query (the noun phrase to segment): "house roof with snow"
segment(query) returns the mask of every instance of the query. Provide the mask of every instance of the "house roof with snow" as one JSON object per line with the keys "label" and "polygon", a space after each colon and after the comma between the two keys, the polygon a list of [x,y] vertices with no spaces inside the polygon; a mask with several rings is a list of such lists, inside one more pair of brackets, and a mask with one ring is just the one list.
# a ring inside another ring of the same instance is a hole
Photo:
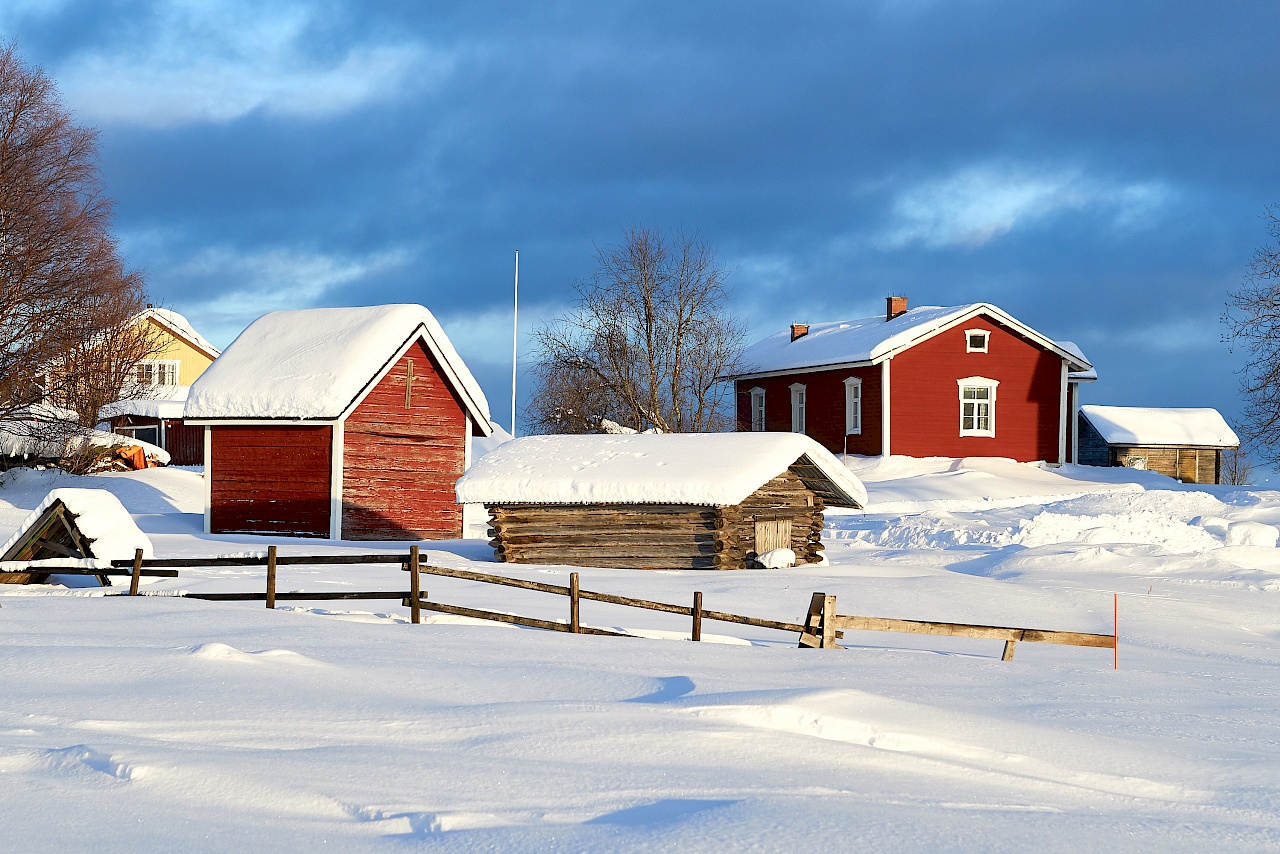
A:
{"label": "house roof with snow", "polygon": [[1069,372],[1068,377],[1069,382],[1093,382],[1097,380],[1097,371],[1088,361],[1080,347],[1072,341],[1061,340],[1057,342],[1060,348],[1076,356],[1081,363],[1090,364],[1088,370],[1074,370]]}
{"label": "house roof with snow", "polygon": [[183,417],[189,420],[211,421],[231,419],[335,421],[345,419],[410,346],[420,339],[439,365],[482,437],[492,433],[488,404],[482,390],[430,311],[421,305],[397,304],[364,307],[324,308],[272,312],[254,321],[191,386]]}
{"label": "house roof with snow", "polygon": [[1077,348],[1069,349],[1020,322],[989,302],[947,307],[920,307],[908,310],[887,321],[884,314],[855,320],[810,324],[807,333],[793,341],[788,331],[780,332],[758,342],[747,349],[742,360],[745,369],[729,379],[841,367],[851,367],[877,364],[929,338],[981,314],[985,314],[1067,360],[1070,372],[1087,372],[1093,368]]}
{"label": "house roof with snow", "polygon": [[135,317],[135,321],[152,320],[172,334],[187,341],[191,345],[204,352],[211,358],[217,358],[221,352],[195,330],[186,317],[172,310],[153,307],[149,307]]}
{"label": "house roof with snow", "polygon": [[511,504],[531,503],[550,504],[674,504],[704,506],[733,506],[741,503],[763,485],[798,462],[805,471],[801,479],[830,505],[864,507],[867,493],[861,482],[832,454],[808,436],[792,433],[744,433],[530,436],[504,443],[477,460],[457,484],[456,493],[460,503]]}
{"label": "house roof with snow", "polygon": [[1080,407],[1080,413],[1098,432],[1108,444],[1129,445],[1152,445],[1218,447],[1237,447],[1240,440],[1218,411],[1211,408],[1157,408],[1086,405]]}
{"label": "house roof with snow", "polygon": [[153,389],[158,396],[117,401],[103,407],[99,412],[99,419],[106,420],[123,415],[131,415],[159,419],[179,419],[183,417],[190,386],[158,386]]}

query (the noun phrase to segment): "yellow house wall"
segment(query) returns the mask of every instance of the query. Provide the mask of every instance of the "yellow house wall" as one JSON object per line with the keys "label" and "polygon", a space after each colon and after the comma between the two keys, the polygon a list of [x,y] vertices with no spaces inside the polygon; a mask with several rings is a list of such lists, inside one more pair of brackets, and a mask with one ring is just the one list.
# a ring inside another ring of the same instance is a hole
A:
{"label": "yellow house wall", "polygon": [[158,353],[150,358],[158,361],[177,360],[180,364],[178,381],[180,385],[191,385],[212,362],[212,358],[171,333],[168,329],[148,318],[152,331],[159,334],[162,345]]}

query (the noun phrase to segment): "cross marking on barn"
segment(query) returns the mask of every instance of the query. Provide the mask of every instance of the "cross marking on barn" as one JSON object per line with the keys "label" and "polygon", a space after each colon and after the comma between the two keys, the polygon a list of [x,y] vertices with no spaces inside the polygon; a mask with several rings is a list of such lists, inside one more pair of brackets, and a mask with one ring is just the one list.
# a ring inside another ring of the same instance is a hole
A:
{"label": "cross marking on barn", "polygon": [[406,381],[405,409],[411,408],[412,402],[412,392],[414,379],[413,360],[409,359],[406,365]]}

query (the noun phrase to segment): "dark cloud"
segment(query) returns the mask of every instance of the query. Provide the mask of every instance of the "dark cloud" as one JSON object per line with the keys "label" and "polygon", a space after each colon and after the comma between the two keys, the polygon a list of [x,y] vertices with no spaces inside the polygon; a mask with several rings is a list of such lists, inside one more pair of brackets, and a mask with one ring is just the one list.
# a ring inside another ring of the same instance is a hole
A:
{"label": "dark cloud", "polygon": [[1218,341],[1217,318],[1252,249],[1266,238],[1257,214],[1280,197],[1280,116],[1272,105],[1280,61],[1273,46],[1280,10],[1268,4],[1204,8],[1192,3],[817,3],[656,3],[450,4],[334,2],[188,5],[86,2],[18,4],[0,15],[0,29],[61,82],[69,103],[102,129],[103,164],[130,262],[147,271],[156,298],[189,314],[224,343],[254,312],[287,305],[413,300],[427,303],[457,336],[503,420],[507,411],[506,349],[512,249],[521,248],[527,317],[554,312],[569,298],[571,281],[590,272],[592,246],[637,223],[701,231],[734,270],[738,306],[759,335],[792,319],[836,319],[875,310],[886,292],[906,292],[916,304],[991,300],[1050,335],[1073,339],[1098,363],[1102,379],[1085,394],[1093,402],[1215,406],[1236,413],[1231,355]]}

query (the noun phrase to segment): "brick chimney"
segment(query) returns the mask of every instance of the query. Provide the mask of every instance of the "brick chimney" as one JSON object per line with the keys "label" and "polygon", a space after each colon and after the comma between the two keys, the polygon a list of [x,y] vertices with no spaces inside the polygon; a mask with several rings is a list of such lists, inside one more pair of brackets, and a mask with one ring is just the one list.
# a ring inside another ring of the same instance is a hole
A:
{"label": "brick chimney", "polygon": [[886,321],[889,321],[906,312],[908,301],[906,296],[888,296],[886,299]]}
{"label": "brick chimney", "polygon": [[793,342],[808,334],[809,328],[808,324],[793,323],[790,327],[791,333],[791,341]]}

